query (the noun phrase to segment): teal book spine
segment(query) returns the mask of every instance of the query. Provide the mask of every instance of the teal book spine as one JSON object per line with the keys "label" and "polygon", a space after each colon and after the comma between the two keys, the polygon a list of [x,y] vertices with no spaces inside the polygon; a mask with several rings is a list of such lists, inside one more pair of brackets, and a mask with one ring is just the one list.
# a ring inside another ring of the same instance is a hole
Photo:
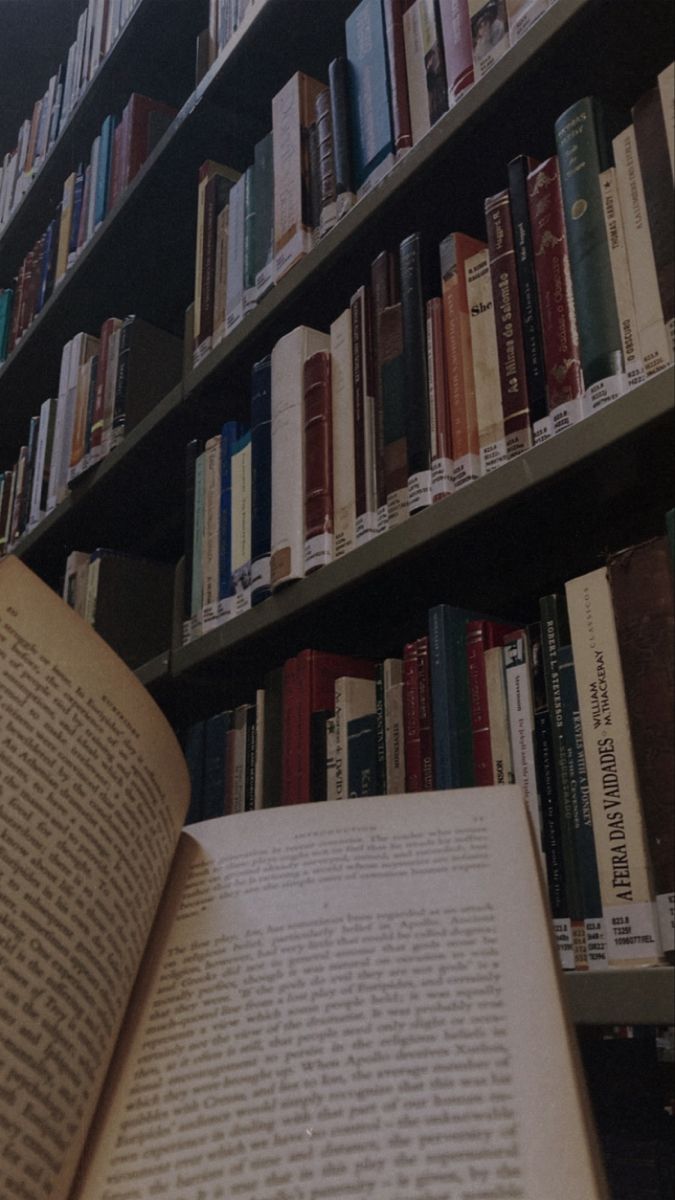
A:
{"label": "teal book spine", "polygon": [[579,333],[582,366],[586,391],[602,381],[623,376],[624,370],[621,335],[603,212],[600,173],[612,164],[611,143],[605,128],[606,121],[600,102],[594,97],[586,97],[568,108],[555,122],[555,137],[560,166],[560,175],[573,290]]}
{"label": "teal book spine", "polygon": [[390,108],[390,97],[385,28],[381,0],[362,0],[345,22],[345,36],[351,122],[352,158],[356,191],[361,191],[367,183],[373,183],[386,171],[393,160],[394,144]]}

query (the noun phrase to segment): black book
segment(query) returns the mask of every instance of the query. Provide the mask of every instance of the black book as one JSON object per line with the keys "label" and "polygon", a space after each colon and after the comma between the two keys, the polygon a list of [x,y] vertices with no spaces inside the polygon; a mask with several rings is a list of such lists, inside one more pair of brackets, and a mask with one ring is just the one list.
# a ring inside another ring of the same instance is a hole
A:
{"label": "black book", "polygon": [[527,175],[536,165],[535,160],[525,155],[519,155],[508,163],[508,175],[516,266],[520,304],[522,333],[530,417],[532,426],[547,415],[546,379],[534,256],[530,224],[527,188]]}
{"label": "black book", "polygon": [[400,246],[400,276],[406,391],[406,432],[408,463],[409,513],[427,506],[431,501],[431,467],[425,315],[422,281],[420,235],[414,233],[403,240]]}

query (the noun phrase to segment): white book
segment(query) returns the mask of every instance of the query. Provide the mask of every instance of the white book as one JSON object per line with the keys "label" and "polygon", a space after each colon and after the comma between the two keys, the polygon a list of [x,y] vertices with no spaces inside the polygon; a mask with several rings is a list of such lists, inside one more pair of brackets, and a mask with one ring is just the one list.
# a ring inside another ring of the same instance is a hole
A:
{"label": "white book", "polygon": [[401,658],[388,658],[383,661],[383,679],[385,732],[385,761],[386,793],[392,795],[404,793],[406,789],[405,776],[404,692],[403,663]]}
{"label": "white book", "polygon": [[420,10],[424,0],[415,0],[403,15],[403,23],[406,72],[412,137],[414,145],[431,128],[429,109],[427,83],[421,22],[422,18]]}
{"label": "white book", "polygon": [[55,423],[49,474],[49,480],[47,500],[47,512],[51,511],[58,502],[61,485],[60,471],[63,454],[63,445],[66,421],[66,410],[68,398],[68,384],[70,372],[70,358],[74,351],[74,337],[63,347],[61,359]]}
{"label": "white book", "polygon": [[348,722],[376,711],[376,702],[375,681],[349,676],[342,676],[335,681],[335,798],[340,800],[348,797]]}
{"label": "white book", "polygon": [[337,559],[356,546],[354,458],[354,433],[351,311],[347,307],[330,326],[331,374],[332,390],[333,493],[334,509],[334,554]]}
{"label": "white book", "polygon": [[617,184],[629,267],[638,322],[642,360],[646,374],[650,376],[668,366],[671,360],[669,341],[664,321],[637,149],[633,124],[613,139],[613,146]]}
{"label": "white book", "polygon": [[199,619],[199,634],[201,634],[201,617],[203,605],[203,573],[202,569],[205,498],[205,460],[206,452],[204,451],[197,456],[195,465],[193,527],[192,568],[191,595],[191,616]]}
{"label": "white book", "polygon": [[549,8],[552,0],[506,0],[506,8],[508,19],[509,44],[514,45]]}
{"label": "white book", "polygon": [[90,158],[90,186],[88,200],[88,210],[86,216],[86,229],[85,244],[93,235],[95,228],[95,221],[97,186],[101,139],[100,134],[95,137],[91,147]]}
{"label": "white book", "polygon": [[497,341],[488,249],[486,248],[467,259],[465,266],[471,342],[480,450],[481,473],[485,474],[506,462],[507,456],[502,403]]}
{"label": "white book", "polygon": [[308,326],[298,326],[274,345],[271,358],[271,583],[272,589],[304,575],[305,529],[304,515],[305,495],[304,449],[304,398],[303,383],[305,359],[317,350],[330,350],[330,336]]}
{"label": "white book", "polygon": [[[358,381],[362,414],[361,429],[355,426],[355,455],[360,448],[363,476],[355,480],[356,494],[356,545],[366,543],[377,534],[379,526],[376,468],[375,402],[371,359],[369,348],[368,299],[366,288],[362,285],[351,299],[352,325],[352,356],[355,399],[355,412],[358,401],[356,390]],[[356,440],[361,432],[362,445],[358,448]]]}
{"label": "white book", "polygon": [[230,333],[242,319],[244,314],[244,250],[245,228],[245,174],[233,184],[229,194],[228,246],[226,293],[226,333]]}
{"label": "white book", "polygon": [[662,107],[672,173],[675,179],[675,63],[672,62],[658,74],[657,80]]}
{"label": "white book", "polygon": [[493,780],[495,784],[513,784],[514,779],[508,718],[508,710],[504,674],[503,646],[485,648],[484,661],[489,719],[490,740]]}
{"label": "white book", "polygon": [[653,965],[661,959],[659,927],[651,881],[647,842],[632,745],[609,580],[607,570],[603,567],[567,582],[565,586],[594,832],[609,965]]}
{"label": "white book", "polygon": [[615,168],[611,167],[600,173],[599,178],[612,276],[620,326],[626,376],[630,387],[636,386],[646,378],[641,350],[639,329],[625,239],[622,214],[619,199]]}
{"label": "white book", "polygon": [[336,781],[335,758],[336,736],[336,724],[334,715],[329,715],[326,720],[325,734],[326,738],[326,800],[336,800]]}
{"label": "white book", "polygon": [[542,807],[537,785],[535,739],[535,725],[530,658],[530,648],[527,635],[523,632],[514,634],[502,647],[506,695],[509,718],[509,731],[514,782],[520,786],[529,811],[542,870],[546,872]]}
{"label": "white book", "polygon": [[469,0],[469,14],[471,22],[475,79],[480,80],[508,50],[510,45],[506,6],[502,4],[495,4],[493,0]]}
{"label": "white book", "polygon": [[62,595],[63,600],[81,616],[85,617],[86,602],[88,587],[88,572],[90,560],[90,553],[74,550],[67,556]]}
{"label": "white book", "polygon": [[100,457],[104,457],[112,450],[113,438],[113,424],[115,404],[115,399],[122,326],[122,321],[118,319],[119,323],[110,336],[103,395],[103,418]]}

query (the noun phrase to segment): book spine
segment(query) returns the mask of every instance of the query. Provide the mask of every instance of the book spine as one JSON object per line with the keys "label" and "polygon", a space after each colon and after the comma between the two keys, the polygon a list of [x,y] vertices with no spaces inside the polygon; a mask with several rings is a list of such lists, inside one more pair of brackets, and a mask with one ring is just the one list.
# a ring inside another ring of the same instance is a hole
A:
{"label": "book spine", "polygon": [[420,739],[419,686],[418,676],[419,666],[415,642],[404,645],[403,662],[405,754],[406,772],[406,792],[418,792],[423,790],[423,774],[422,753]]}
{"label": "book spine", "polygon": [[333,491],[334,521],[334,558],[341,557],[356,545],[355,461],[352,347],[352,315],[350,309],[346,309],[330,326],[332,399]]}
{"label": "book spine", "polygon": [[657,82],[662,110],[671,171],[671,175],[675,180],[675,118],[674,114],[675,106],[675,63],[672,62],[657,75]]}
{"label": "book spine", "polygon": [[347,722],[347,792],[349,797],[364,797],[377,794],[376,727],[376,714],[368,714]]}
{"label": "book spine", "polygon": [[275,270],[277,279],[311,249],[313,239],[307,208],[310,192],[308,130],[313,118],[316,96],[323,86],[301,72],[297,72],[275,96],[272,102],[274,190]]}
{"label": "book spine", "polygon": [[333,556],[332,426],[331,403],[330,350],[321,350],[305,359],[303,376],[304,398],[305,491],[305,573],[310,573],[331,561]]}
{"label": "book spine", "polygon": [[231,552],[233,614],[237,615],[248,610],[251,605],[251,433],[247,430],[232,444],[231,463]]}
{"label": "book spine", "polygon": [[282,702],[282,728],[283,732],[282,755],[282,805],[294,804],[297,800],[297,772],[300,755],[300,722],[297,715],[298,699],[298,691],[297,680],[299,672],[299,664],[297,658],[290,658],[283,665]]}
{"label": "book spine", "polygon": [[467,666],[470,695],[474,777],[476,786],[491,786],[494,782],[490,736],[490,722],[485,664],[485,651],[483,622],[470,620],[467,626],[466,642]]}
{"label": "book spine", "polygon": [[254,308],[257,301],[255,263],[255,237],[257,200],[255,184],[256,179],[254,165],[250,164],[244,174],[244,244],[243,271],[244,293],[243,298],[244,314]]}
{"label": "book spine", "polygon": [[400,246],[401,297],[406,397],[406,436],[408,460],[408,510],[411,515],[432,503],[429,422],[427,363],[425,329],[425,305],[422,289],[420,236],[415,233],[403,240]]}
{"label": "book spine", "polygon": [[322,237],[334,226],[337,220],[337,199],[331,104],[331,92],[326,88],[318,94],[316,101],[316,117],[320,188],[320,205],[319,232]]}
{"label": "book spine", "polygon": [[504,670],[503,646],[499,645],[485,649],[484,656],[490,735],[490,747],[493,779],[496,785],[514,783],[514,774],[509,733],[509,721]]}
{"label": "book spine", "polygon": [[123,437],[126,423],[126,409],[129,386],[129,362],[132,340],[134,331],[135,315],[129,315],[123,321],[120,330],[120,337],[118,354],[117,375],[114,397],[114,409],[112,419],[112,446],[117,445]]}
{"label": "book spine", "polygon": [[507,457],[499,366],[499,355],[488,249],[484,248],[465,260],[467,300],[469,308],[471,345],[481,470],[482,474],[488,473],[504,463]]}
{"label": "book spine", "polygon": [[571,646],[560,647],[559,661],[561,700],[563,711],[563,742],[567,763],[576,857],[578,863],[585,936],[589,970],[607,968],[606,941],[587,774],[574,665]]}
{"label": "book spine", "polygon": [[194,502],[193,511],[192,552],[191,614],[195,620],[195,632],[201,634],[201,619],[203,603],[203,573],[202,569],[203,557],[204,500],[205,451],[198,453],[195,464]]}
{"label": "book spine", "polygon": [[257,605],[271,593],[270,574],[271,503],[271,413],[270,404],[271,382],[271,359],[269,355],[254,364],[252,370],[251,395],[252,490],[251,551],[251,605]]}
{"label": "book spine", "polygon": [[675,348],[675,249],[673,233],[673,181],[668,169],[669,163],[668,142],[658,86],[654,86],[642,95],[633,107],[632,112],[638,155],[643,182],[648,220],[662,311],[672,359]]}
{"label": "book spine", "polygon": [[656,266],[650,233],[644,187],[639,160],[634,126],[630,125],[613,139],[616,176],[630,275],[636,307],[642,362],[648,377],[663,369],[669,364],[671,352],[664,322]]}
{"label": "book spine", "polygon": [[185,526],[184,531],[185,563],[183,589],[183,640],[185,644],[189,639],[189,629],[190,619],[193,615],[192,602],[194,537],[196,469],[197,458],[201,451],[202,447],[199,439],[193,439],[186,445],[185,456]]}
{"label": "book spine", "polygon": [[608,246],[621,332],[624,360],[628,385],[632,387],[642,383],[646,377],[641,352],[639,329],[628,260],[615,168],[610,167],[601,173],[600,180]]}
{"label": "book spine", "polygon": [[244,251],[245,229],[245,175],[242,175],[232,186],[229,197],[227,278],[226,283],[226,333],[230,333],[244,317]]}
{"label": "book spine", "polygon": [[387,494],[384,454],[384,420],[382,376],[381,315],[385,308],[393,303],[397,297],[396,263],[393,255],[388,251],[383,251],[372,261],[370,276],[370,294],[371,366],[374,413],[375,473],[377,504],[377,527],[379,533],[388,527]]}
{"label": "book spine", "polygon": [[404,11],[403,19],[406,71],[412,139],[413,144],[417,143],[431,128],[421,23],[421,0],[413,0]]}
{"label": "book spine", "polygon": [[661,952],[644,824],[635,766],[609,581],[605,567],[567,582],[566,588],[586,759],[607,938],[607,954],[609,965],[648,965],[660,962]]}
{"label": "book spine", "polygon": [[467,255],[484,248],[484,244],[459,234],[450,234],[439,245],[442,292],[447,384],[450,401],[451,429],[451,442],[453,453],[453,486],[456,490],[480,476],[480,450],[476,409],[475,387],[464,260]]}
{"label": "book spine", "polygon": [[663,951],[670,962],[674,956],[675,836],[671,796],[675,765],[674,610],[672,580],[672,554],[666,537],[662,536],[610,556],[608,563],[609,579],[633,749],[652,868]]}
{"label": "book spine", "polygon": [[404,793],[406,789],[404,712],[404,686],[402,674],[403,665],[401,660],[389,660],[392,665],[388,667],[385,659],[385,740],[386,762],[386,790],[388,794],[395,795]]}
{"label": "book spine", "polygon": [[219,585],[220,489],[220,474],[221,440],[220,435],[216,435],[206,441],[204,456],[204,512],[202,566],[202,589],[203,633],[215,622]]}
{"label": "book spine", "polygon": [[541,318],[548,407],[550,418],[549,428],[538,429],[538,441],[557,433],[574,424],[581,418],[584,388],[574,301],[571,278],[557,157],[552,157],[544,161],[528,175],[528,197],[535,261],[537,288]]}
{"label": "book spine", "polygon": [[335,168],[336,210],[338,220],[351,208],[355,200],[355,191],[351,155],[351,139],[349,127],[349,100],[348,67],[347,59],[343,56],[338,56],[329,63],[329,83]]}
{"label": "book spine", "polygon": [[551,594],[540,599],[543,664],[547,702],[551,723],[553,752],[556,776],[556,788],[559,804],[562,855],[564,860],[567,897],[574,952],[574,964],[577,969],[588,969],[588,952],[585,933],[583,901],[580,878],[580,868],[575,845],[574,815],[572,805],[572,788],[565,745],[565,729],[560,674],[560,650],[568,641],[566,606],[562,597]]}
{"label": "book spine", "polygon": [[603,114],[599,102],[591,97],[579,101],[566,110],[555,122],[555,137],[560,167],[560,179],[571,269],[572,284],[578,321],[581,359],[586,391],[585,398],[586,412],[592,412],[625,391],[626,385],[619,321],[613,285],[600,188],[600,173],[610,162],[610,150],[605,138]]}
{"label": "book spine", "polygon": [[405,0],[383,0],[383,5],[390,87],[392,126],[395,152],[399,155],[413,145],[411,126],[406,71],[406,58],[403,27],[403,17],[405,6]]}
{"label": "book spine", "polygon": [[397,303],[383,309],[380,315],[379,331],[380,389],[382,407],[384,478],[387,507],[387,526],[392,529],[408,517],[408,468],[406,430],[405,378],[401,304]]}
{"label": "book spine", "polygon": [[508,178],[511,203],[511,216],[520,309],[520,318],[530,416],[534,441],[541,421],[546,423],[548,416],[546,381],[539,304],[536,281],[536,272],[527,191],[527,179],[529,172],[537,166],[535,160],[525,155],[519,155],[508,163]]}
{"label": "book spine", "polygon": [[417,639],[415,652],[417,664],[419,731],[422,790],[434,790],[434,762],[429,653],[429,639],[426,635]]}
{"label": "book spine", "polygon": [[354,431],[354,455],[356,543],[361,544],[369,540],[377,531],[377,499],[375,478],[374,443],[374,404],[372,395],[368,395],[368,295],[365,287],[361,287],[350,300],[352,344],[352,370]]}
{"label": "book spine", "polygon": [[437,297],[428,300],[426,310],[429,398],[432,497],[435,502],[452,493],[452,456],[450,411],[446,377],[445,349],[443,335],[443,320],[442,301]]}
{"label": "book spine", "polygon": [[516,256],[513,234],[510,193],[506,189],[485,200],[489,262],[497,342],[506,453],[509,459],[531,447],[532,441],[517,271]]}
{"label": "book spine", "polygon": [[497,8],[487,5],[484,0],[468,0],[468,7],[473,37],[473,52],[474,74],[477,80],[482,79],[487,73],[503,56],[509,48],[508,17],[506,7]]}
{"label": "book spine", "polygon": [[356,190],[359,196],[366,194],[389,170],[393,162],[394,146],[391,123],[389,95],[389,77],[386,47],[386,38],[381,0],[361,0],[360,4],[347,18],[345,25],[346,54],[349,64],[349,86],[348,91],[350,104],[352,157]]}

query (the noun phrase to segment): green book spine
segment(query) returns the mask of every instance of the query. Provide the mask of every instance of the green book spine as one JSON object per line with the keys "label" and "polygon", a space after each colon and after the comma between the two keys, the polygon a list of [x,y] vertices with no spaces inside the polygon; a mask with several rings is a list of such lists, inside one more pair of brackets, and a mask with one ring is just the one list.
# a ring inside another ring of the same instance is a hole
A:
{"label": "green book spine", "polygon": [[558,156],[573,289],[579,332],[582,366],[587,394],[593,386],[610,381],[597,389],[600,401],[612,398],[624,389],[624,369],[621,336],[603,210],[599,173],[611,165],[611,144],[605,132],[605,118],[597,98],[587,97],[572,105],[555,121],[555,136]]}

